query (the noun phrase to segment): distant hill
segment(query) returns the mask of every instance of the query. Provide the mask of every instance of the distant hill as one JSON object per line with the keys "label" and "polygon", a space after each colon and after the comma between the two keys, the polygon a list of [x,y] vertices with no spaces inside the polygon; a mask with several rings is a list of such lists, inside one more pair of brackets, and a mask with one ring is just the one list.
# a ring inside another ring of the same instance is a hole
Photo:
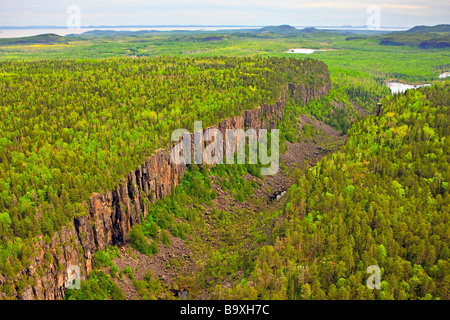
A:
{"label": "distant hill", "polygon": [[431,26],[417,26],[405,31],[391,33],[386,36],[379,37],[381,45],[398,46],[406,46],[417,47],[421,49],[439,49],[450,48],[450,25],[442,24],[441,25]]}
{"label": "distant hill", "polygon": [[259,33],[268,33],[287,34],[295,34],[300,32],[300,30],[299,30],[294,27],[287,25],[282,25],[278,26],[270,26],[264,27],[256,31]]}
{"label": "distant hill", "polygon": [[63,43],[67,43],[68,40],[64,37],[54,34],[44,34],[40,35],[26,37],[16,38],[10,38],[0,39],[0,45],[23,44],[50,44]]}
{"label": "distant hill", "polygon": [[321,32],[321,30],[319,30],[313,27],[307,27],[303,29],[298,29],[292,26],[288,25],[282,25],[278,26],[270,26],[264,27],[260,29],[255,30],[256,33],[273,33],[285,35],[292,35],[302,33],[310,33]]}
{"label": "distant hill", "polygon": [[161,32],[157,30],[147,30],[131,31],[121,30],[123,31],[109,30],[91,30],[93,31],[88,31],[81,34],[82,35],[76,34],[72,34],[68,35],[69,37],[78,36],[133,36],[145,34]]}
{"label": "distant hill", "polygon": [[432,32],[437,33],[446,32],[450,32],[450,25],[448,24],[439,24],[441,25],[431,26],[416,26],[406,31],[403,32],[408,33],[430,33]]}
{"label": "distant hill", "polygon": [[304,33],[312,33],[321,32],[321,30],[319,30],[313,27],[309,27],[305,28],[297,31]]}

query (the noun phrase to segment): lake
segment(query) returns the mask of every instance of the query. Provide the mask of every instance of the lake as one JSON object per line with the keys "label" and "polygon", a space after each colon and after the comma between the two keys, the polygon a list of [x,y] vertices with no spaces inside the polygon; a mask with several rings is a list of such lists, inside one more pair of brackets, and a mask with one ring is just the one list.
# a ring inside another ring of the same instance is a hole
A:
{"label": "lake", "polygon": [[395,82],[387,82],[386,84],[389,88],[390,89],[392,94],[396,94],[405,92],[408,89],[414,89],[425,86],[430,86],[430,84],[417,85],[413,85],[397,82],[393,81]]}
{"label": "lake", "polygon": [[186,26],[168,26],[166,27],[107,27],[103,28],[99,27],[89,28],[84,28],[71,29],[62,27],[58,28],[37,28],[35,29],[31,28],[9,29],[0,29],[0,38],[11,38],[32,36],[51,33],[63,36],[71,34],[79,34],[90,31],[99,30],[104,31],[108,30],[119,31],[142,31],[146,30],[167,31],[181,30],[188,31],[211,31],[224,30],[247,29],[256,29],[262,27],[245,27],[237,26],[239,27],[216,26],[196,26],[192,27]]}
{"label": "lake", "polygon": [[292,53],[307,54],[311,54],[317,51],[329,51],[331,50],[323,49],[311,49],[303,48],[300,48],[296,49],[290,49],[285,53]]}

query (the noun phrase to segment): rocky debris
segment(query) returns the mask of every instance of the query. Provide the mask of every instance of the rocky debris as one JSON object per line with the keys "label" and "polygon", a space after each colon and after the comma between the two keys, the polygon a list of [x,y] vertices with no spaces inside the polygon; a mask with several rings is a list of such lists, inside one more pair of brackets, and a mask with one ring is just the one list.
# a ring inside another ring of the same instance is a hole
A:
{"label": "rocky debris", "polygon": [[[183,269],[183,274],[190,273],[195,269],[195,261],[191,260],[192,253],[183,240],[179,238],[170,235],[171,243],[170,247],[165,247],[162,243],[158,243],[158,253],[150,257],[139,252],[130,246],[126,249],[121,246],[121,257],[114,259],[114,263],[122,272],[125,267],[130,267],[133,272],[136,281],[143,280],[149,269],[152,271],[154,277],[158,278],[168,286],[175,282],[175,278],[179,275],[179,271]],[[127,276],[123,276],[121,280],[114,278],[113,279],[124,292],[127,300],[131,300],[137,297],[137,294],[132,283]],[[173,259],[177,259],[179,266],[178,268],[172,267]]]}

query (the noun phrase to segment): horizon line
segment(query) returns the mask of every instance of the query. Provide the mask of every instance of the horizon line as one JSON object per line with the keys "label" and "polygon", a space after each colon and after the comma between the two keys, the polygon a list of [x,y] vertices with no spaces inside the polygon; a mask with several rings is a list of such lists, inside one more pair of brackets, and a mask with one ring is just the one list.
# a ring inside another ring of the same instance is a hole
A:
{"label": "horizon line", "polygon": [[[218,25],[207,25],[185,24],[172,24],[170,25],[92,25],[80,26],[81,29],[96,28],[138,28],[161,27],[242,27],[253,28],[275,26],[284,26],[282,25]],[[0,29],[45,29],[49,28],[62,29],[67,29],[67,26],[57,25],[28,25],[26,26],[0,26]],[[356,28],[367,27],[367,25],[354,26],[352,25],[336,25],[332,26],[318,25],[311,25],[309,26],[292,26],[296,28]],[[401,28],[406,29],[412,27],[388,26],[380,26],[380,28]],[[285,25],[290,26],[292,25],[283,24]],[[428,26],[426,25],[419,25],[422,26]]]}

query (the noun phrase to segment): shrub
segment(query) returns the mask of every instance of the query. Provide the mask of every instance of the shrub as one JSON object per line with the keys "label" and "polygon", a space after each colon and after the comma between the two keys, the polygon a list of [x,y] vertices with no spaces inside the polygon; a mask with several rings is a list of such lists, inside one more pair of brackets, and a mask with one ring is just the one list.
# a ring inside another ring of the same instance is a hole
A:
{"label": "shrub", "polygon": [[147,236],[146,238],[144,234],[142,225],[138,225],[136,224],[131,228],[129,234],[133,247],[139,251],[139,252],[147,255],[152,252],[150,252],[150,245],[149,247]]}
{"label": "shrub", "polygon": [[162,230],[161,235],[161,240],[163,244],[167,247],[169,247],[171,242],[170,238],[167,232],[165,231],[167,230]]}

